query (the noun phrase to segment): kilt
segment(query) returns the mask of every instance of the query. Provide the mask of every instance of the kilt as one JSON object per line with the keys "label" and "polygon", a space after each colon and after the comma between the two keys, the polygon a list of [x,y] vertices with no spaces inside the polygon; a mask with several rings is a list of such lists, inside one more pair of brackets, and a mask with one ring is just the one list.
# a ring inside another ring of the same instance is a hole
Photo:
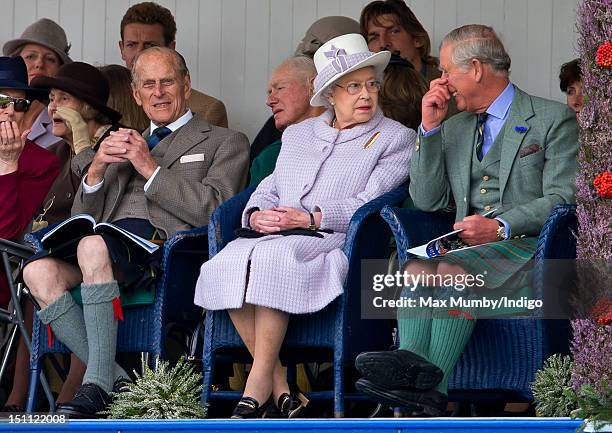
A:
{"label": "kilt", "polygon": [[497,293],[509,293],[528,284],[531,276],[531,262],[537,247],[538,237],[527,237],[526,238],[512,239],[480,245],[475,247],[461,250],[433,258],[432,260],[445,262],[459,266],[471,275],[482,275],[485,282],[484,287],[491,289],[498,289]]}
{"label": "kilt", "polygon": [[[122,294],[132,295],[135,287],[153,290],[152,285],[161,272],[161,248],[150,254],[128,242],[119,236],[115,236],[111,233],[100,234],[106,245],[113,265],[114,276],[120,287]],[[26,265],[37,260],[48,257],[53,257],[78,266],[77,257],[77,248],[81,238],[76,238],[51,251],[41,250],[27,260]],[[145,239],[152,239],[156,229],[146,220],[130,218],[116,221],[112,223]]]}
{"label": "kilt", "polygon": [[[404,288],[401,296],[418,300],[419,297],[429,297],[450,303],[450,299],[459,296],[469,301],[485,298],[499,298],[503,296],[513,299],[531,295],[532,265],[532,259],[536,249],[538,240],[535,236],[527,238],[512,239],[481,245],[475,247],[454,252],[426,260],[430,261],[450,263],[461,267],[467,274],[481,276],[484,281],[483,287],[467,286],[461,290],[447,286],[425,287],[421,286],[411,290]],[[519,307],[508,307],[495,310],[485,309],[460,308],[474,317],[497,317],[512,313],[526,313],[526,309]],[[428,316],[433,313],[418,309],[400,309],[397,314],[400,319]],[[438,317],[450,317],[447,308],[442,308],[432,312]]]}

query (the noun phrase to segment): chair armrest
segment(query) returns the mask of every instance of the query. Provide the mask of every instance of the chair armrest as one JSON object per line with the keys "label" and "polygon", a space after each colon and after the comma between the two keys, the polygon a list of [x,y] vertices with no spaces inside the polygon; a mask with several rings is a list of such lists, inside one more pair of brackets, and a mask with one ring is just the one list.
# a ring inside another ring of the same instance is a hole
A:
{"label": "chair armrest", "polygon": [[572,259],[576,257],[576,240],[577,226],[576,205],[562,204],[558,204],[553,209],[546,221],[540,233],[537,247],[535,255],[535,260],[550,259]]}
{"label": "chair armrest", "polygon": [[395,238],[396,242],[399,262],[403,266],[408,259],[407,249],[424,244],[432,239],[450,231],[454,222],[455,214],[447,212],[426,212],[413,208],[401,208],[386,206],[381,210],[381,215],[390,227]]}
{"label": "chair armrest", "polygon": [[[200,267],[208,258],[208,225],[189,230],[177,232],[164,243],[162,261],[161,265],[163,270],[161,277],[157,284],[157,296],[161,302],[156,302],[157,315],[165,318],[166,322],[174,322],[191,323],[197,320],[201,313],[201,309],[195,306],[193,302],[195,287]],[[161,312],[164,307],[167,313]]]}
{"label": "chair armrest", "polygon": [[208,253],[208,226],[204,226],[177,232],[163,244],[163,252],[162,265],[164,268],[171,255],[180,254],[190,254],[195,253],[207,257]]}
{"label": "chair armrest", "polygon": [[208,228],[208,235],[209,257],[211,258],[215,255],[226,245],[231,241],[235,239],[234,230],[241,226],[242,213],[251,195],[256,187],[251,187],[244,190],[219,206],[212,214]]}
{"label": "chair armrest", "polygon": [[535,260],[532,284],[534,298],[543,300],[547,317],[564,316],[564,311],[568,311],[568,301],[572,293],[567,293],[576,277],[576,268],[575,264],[576,252],[576,240],[577,226],[576,205],[560,204],[555,206],[544,224],[540,233],[534,259]]}
{"label": "chair armrest", "polygon": [[401,204],[407,198],[409,193],[408,188],[408,181],[394,189],[370,201],[359,208],[352,217],[348,228],[343,251],[350,261],[352,252],[352,248],[356,241],[357,236],[363,224],[370,216],[374,215],[378,216],[381,210],[386,206],[391,206]]}

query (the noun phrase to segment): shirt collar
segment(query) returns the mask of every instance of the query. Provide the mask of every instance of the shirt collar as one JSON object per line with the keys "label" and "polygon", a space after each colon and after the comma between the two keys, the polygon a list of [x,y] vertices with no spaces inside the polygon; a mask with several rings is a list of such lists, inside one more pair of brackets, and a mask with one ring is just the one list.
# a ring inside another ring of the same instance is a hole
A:
{"label": "shirt collar", "polygon": [[[194,114],[188,109],[186,113],[173,122],[165,126],[173,132],[177,130],[183,126],[191,120]],[[159,127],[152,121],[150,123],[150,131],[151,133]]]}
{"label": "shirt collar", "polygon": [[514,97],[515,91],[513,84],[509,83],[499,96],[495,99],[491,105],[487,108],[486,112],[491,115],[499,119],[505,119],[508,113]]}

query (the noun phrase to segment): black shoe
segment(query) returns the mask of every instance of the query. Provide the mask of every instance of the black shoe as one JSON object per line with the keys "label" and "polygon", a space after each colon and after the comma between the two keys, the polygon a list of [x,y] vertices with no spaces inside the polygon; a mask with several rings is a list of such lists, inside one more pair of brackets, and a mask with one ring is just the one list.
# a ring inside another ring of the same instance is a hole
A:
{"label": "black shoe", "polygon": [[113,384],[112,393],[115,394],[121,393],[129,391],[129,385],[133,384],[133,381],[129,379],[124,377],[119,377]]}
{"label": "black shoe", "polygon": [[443,372],[436,366],[420,356],[406,350],[394,350],[396,351],[376,352],[367,352],[359,354],[355,361],[356,368],[362,374],[364,378],[381,386],[388,389],[412,388],[422,390],[430,389],[439,384],[443,377]]}
{"label": "black shoe", "polygon": [[426,416],[439,417],[444,415],[446,410],[448,399],[446,395],[434,390],[420,391],[405,389],[388,389],[365,379],[359,379],[355,385],[358,390],[369,395],[379,402],[392,407],[405,407],[412,416]]}
{"label": "black shoe", "polygon": [[25,412],[25,408],[22,407],[18,405],[5,405],[0,408],[0,413],[21,413]]}
{"label": "black shoe", "polygon": [[111,400],[108,394],[102,388],[95,384],[91,383],[85,383],[80,387],[73,400],[59,404],[57,408],[57,414],[63,414],[73,418],[91,419],[94,418],[103,418],[104,416],[97,413],[106,409]]}
{"label": "black shoe", "polygon": [[308,405],[309,401],[300,391],[295,394],[284,393],[279,397],[277,405],[280,411],[281,415],[285,418],[294,418],[298,417],[300,412]]}
{"label": "black shoe", "polygon": [[259,403],[254,398],[250,397],[242,397],[235,408],[231,416],[231,419],[252,419],[261,418],[270,403],[270,399],[260,407]]}

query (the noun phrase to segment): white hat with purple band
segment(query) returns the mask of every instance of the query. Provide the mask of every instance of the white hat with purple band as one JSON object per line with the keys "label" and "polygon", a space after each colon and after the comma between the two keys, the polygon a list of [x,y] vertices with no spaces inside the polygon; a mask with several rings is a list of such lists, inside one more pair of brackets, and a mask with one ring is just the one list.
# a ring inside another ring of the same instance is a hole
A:
{"label": "white hat with purple band", "polygon": [[315,93],[309,102],[313,106],[322,106],[326,105],[326,101],[323,95],[326,89],[340,78],[354,71],[365,67],[372,66],[377,70],[377,73],[382,73],[390,60],[391,54],[388,50],[376,53],[370,52],[364,38],[359,34],[346,34],[332,39],[327,42],[318,49],[314,55],[314,62],[318,73],[314,82],[314,89]]}

